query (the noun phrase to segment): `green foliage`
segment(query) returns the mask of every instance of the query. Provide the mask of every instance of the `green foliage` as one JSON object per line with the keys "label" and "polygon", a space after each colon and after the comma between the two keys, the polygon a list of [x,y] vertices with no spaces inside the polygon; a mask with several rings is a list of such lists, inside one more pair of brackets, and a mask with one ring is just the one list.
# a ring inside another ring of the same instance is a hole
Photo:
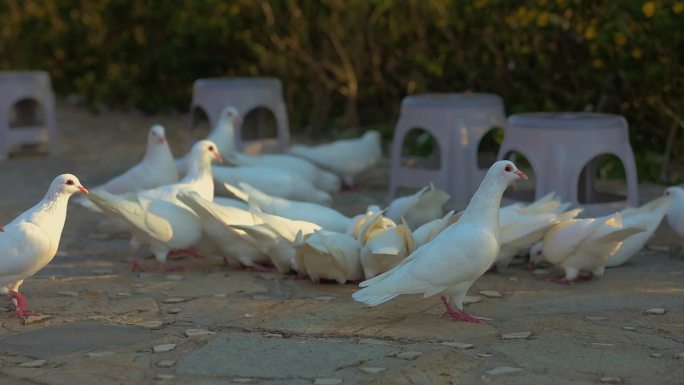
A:
{"label": "green foliage", "polygon": [[330,134],[321,127],[382,124],[396,120],[402,97],[419,92],[487,91],[504,97],[508,113],[541,110],[591,110],[621,114],[629,119],[641,177],[655,179],[670,129],[677,126],[672,148],[672,159],[684,159],[684,43],[684,3],[680,0],[639,1],[537,0],[508,1],[502,0],[281,0],[181,0],[175,1],[111,0],[7,0],[0,5],[0,69],[44,68],[51,73],[58,93],[83,95],[91,106],[138,107],[148,111],[188,108],[192,82],[200,77],[269,75],[283,79],[293,127],[301,127],[307,134]]}

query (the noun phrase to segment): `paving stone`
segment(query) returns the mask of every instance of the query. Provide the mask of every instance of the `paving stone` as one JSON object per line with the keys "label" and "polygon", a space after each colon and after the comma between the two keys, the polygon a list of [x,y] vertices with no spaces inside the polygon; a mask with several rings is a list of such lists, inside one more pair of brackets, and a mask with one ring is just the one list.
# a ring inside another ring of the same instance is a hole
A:
{"label": "paving stone", "polygon": [[[360,362],[388,356],[395,348],[390,346],[361,344],[344,342],[333,342],[326,340],[290,338],[265,338],[255,335],[231,334],[227,335],[221,334],[211,340],[203,347],[187,355],[177,368],[176,373],[182,375],[196,375],[222,377],[252,377],[278,379],[305,378],[327,378],[334,374],[339,367],[355,365]],[[255,362],[267,362],[269,365],[254,365]],[[331,352],[334,352],[335,360],[330,360]]]}
{"label": "paving stone", "polygon": [[186,278],[182,277],[184,276],[173,274],[169,275],[166,275],[165,278],[166,280],[175,281],[182,281]]}
{"label": "paving stone", "polygon": [[505,340],[528,339],[532,334],[532,332],[527,331],[525,332],[519,332],[502,334],[502,339]]}
{"label": "paving stone", "polygon": [[618,377],[603,377],[599,379],[601,383],[610,384],[620,384],[622,383],[622,379]]}
{"label": "paving stone", "polygon": [[387,370],[387,368],[381,367],[362,367],[358,369],[369,374],[376,374]]}
{"label": "paving stone", "polygon": [[637,328],[636,327],[628,326],[624,326],[622,327],[624,330],[633,331],[637,331]]}
{"label": "paving stone", "polygon": [[39,323],[51,318],[51,316],[49,315],[43,314],[39,314],[37,315],[31,315],[24,319],[23,324],[26,325],[34,324]]}
{"label": "paving stone", "polygon": [[167,311],[168,314],[176,314],[181,313],[182,310],[183,309],[175,307],[177,308],[169,308]]}
{"label": "paving stone", "polygon": [[196,337],[210,335],[216,334],[217,333],[204,329],[188,329],[183,333],[188,337]]}
{"label": "paving stone", "polygon": [[157,374],[155,377],[156,380],[168,380],[173,379],[177,376],[170,374]]}
{"label": "paving stone", "polygon": [[171,304],[184,302],[188,301],[188,299],[176,297],[172,297],[162,300],[162,303]]}
{"label": "paving stone", "polygon": [[608,343],[604,343],[594,342],[596,343],[591,343],[592,346],[599,347],[614,347],[615,345],[616,344]]}
{"label": "paving stone", "polygon": [[662,308],[652,308],[645,311],[645,314],[652,315],[663,315],[667,312],[666,309]]}
{"label": "paving stone", "polygon": [[482,297],[477,295],[471,296],[466,295],[464,298],[463,303],[463,305],[473,304],[474,303],[478,303],[482,301]]}
{"label": "paving stone", "polygon": [[360,345],[361,344],[374,345],[383,345],[387,346],[388,345],[392,345],[387,341],[378,339],[364,338],[359,340]]}
{"label": "paving stone", "polygon": [[131,345],[143,342],[153,337],[149,332],[133,326],[115,325],[88,321],[56,325],[52,325],[20,334],[7,337],[2,341],[3,348],[26,356],[43,359],[80,351],[90,351],[111,346]]}
{"label": "paving stone", "polygon": [[493,298],[500,298],[503,296],[499,291],[491,290],[483,290],[485,291],[481,291],[477,294],[479,294],[486,297]]}
{"label": "paving stone", "polygon": [[318,296],[313,298],[316,300],[321,301],[332,301],[336,299],[338,297],[332,296]]}
{"label": "paving stone", "polygon": [[99,352],[90,352],[86,354],[87,357],[91,357],[95,358],[100,357],[106,357],[114,355],[116,353],[109,351],[101,351]]}
{"label": "paving stone", "polygon": [[69,297],[77,297],[80,295],[76,292],[70,291],[58,291],[57,294],[62,296]]}
{"label": "paving stone", "polygon": [[396,354],[395,357],[400,359],[409,360],[414,360],[423,355],[423,352],[415,351],[404,351],[406,352],[401,352]]}
{"label": "paving stone", "polygon": [[470,349],[474,347],[474,346],[475,345],[466,343],[450,342],[443,342],[440,344],[447,346],[452,347],[463,350]]}
{"label": "paving stone", "polygon": [[662,354],[660,353],[651,353],[649,356],[653,358],[661,358],[662,356]]}
{"label": "paving stone", "polygon": [[678,359],[684,359],[684,352],[679,352],[681,353],[676,353],[673,357],[673,358]]}
{"label": "paving stone", "polygon": [[551,270],[549,269],[536,269],[531,273],[536,276],[545,276],[551,274]]}
{"label": "paving stone", "polygon": [[20,367],[29,368],[38,368],[43,366],[48,362],[45,360],[42,359],[38,360],[34,360],[25,362],[19,365]]}
{"label": "paving stone", "polygon": [[314,381],[314,385],[336,385],[341,384],[343,383],[343,379],[337,378],[316,378]]}
{"label": "paving stone", "polygon": [[161,368],[169,368],[174,366],[176,362],[177,361],[171,360],[162,360],[157,363],[157,366]]}
{"label": "paving stone", "polygon": [[522,369],[518,368],[502,366],[489,370],[485,372],[490,375],[497,375],[513,373],[522,371]]}
{"label": "paving stone", "polygon": [[154,320],[152,321],[147,321],[138,323],[135,325],[144,329],[153,330],[161,329],[162,325],[162,321]]}
{"label": "paving stone", "polygon": [[158,353],[167,352],[172,350],[176,348],[176,344],[171,344],[165,344],[157,345],[153,347],[153,351],[154,353]]}
{"label": "paving stone", "polygon": [[607,317],[595,316],[586,316],[584,317],[586,320],[593,321],[604,321],[608,319]]}

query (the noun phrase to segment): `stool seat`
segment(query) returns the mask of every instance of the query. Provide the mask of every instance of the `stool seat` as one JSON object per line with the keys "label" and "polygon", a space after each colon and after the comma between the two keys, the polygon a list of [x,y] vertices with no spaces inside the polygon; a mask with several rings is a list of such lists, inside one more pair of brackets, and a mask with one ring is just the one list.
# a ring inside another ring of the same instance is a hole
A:
{"label": "stool seat", "polygon": [[[0,71],[0,160],[5,158],[18,147],[24,145],[39,145],[48,144],[49,151],[57,151],[57,145],[55,115],[55,97],[51,87],[50,75],[43,71]],[[38,118],[42,111],[42,121]],[[15,125],[11,121],[13,116],[15,120]]]}
{"label": "stool seat", "polygon": [[[277,151],[282,152],[286,150],[289,145],[289,131],[286,105],[284,101],[282,84],[279,79],[268,77],[238,77],[234,78],[209,78],[195,80],[193,87],[193,98],[191,104],[190,125],[194,125],[194,112],[198,109],[203,110],[208,118],[211,127],[215,125],[223,108],[229,105],[237,109],[243,119],[252,111],[259,108],[264,108],[272,112],[276,122],[276,138],[271,138],[252,140],[243,140],[243,134],[250,130],[259,131],[266,123],[263,115],[258,115],[256,122],[243,121],[241,127],[236,127],[235,136],[235,145],[238,150],[252,153]],[[255,122],[255,127],[249,124]]]}
{"label": "stool seat", "polygon": [[[483,137],[494,127],[504,127],[506,123],[502,100],[498,95],[482,93],[428,93],[404,97],[402,102],[400,116],[396,126],[392,146],[389,197],[393,199],[399,187],[411,187],[420,188],[432,182],[437,187],[450,193],[453,205],[457,208],[464,208],[478,187],[487,170],[478,169],[478,147]],[[402,149],[406,136],[414,129],[424,130],[434,137],[439,149],[439,167],[435,169],[408,167],[402,164]]]}
{"label": "stool seat", "polygon": [[[498,158],[502,159],[512,152],[521,153],[530,163],[534,171],[535,179],[535,200],[554,190],[564,200],[572,202],[574,206],[584,208],[584,215],[603,215],[618,211],[628,205],[634,206],[638,205],[638,191],[636,167],[629,137],[628,123],[622,116],[610,114],[581,112],[539,112],[512,115],[508,119],[508,124]],[[592,160],[601,155],[614,154],[622,163],[625,170],[627,186],[627,195],[625,201],[599,202],[594,187],[594,165]],[[586,165],[586,172],[584,176],[584,192],[587,202],[579,203],[580,177]]]}

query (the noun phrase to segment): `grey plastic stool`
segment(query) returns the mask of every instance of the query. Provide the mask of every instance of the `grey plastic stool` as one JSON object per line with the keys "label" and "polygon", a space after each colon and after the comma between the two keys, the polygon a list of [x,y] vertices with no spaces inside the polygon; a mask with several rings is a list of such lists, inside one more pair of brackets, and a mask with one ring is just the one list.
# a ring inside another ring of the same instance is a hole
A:
{"label": "grey plastic stool", "polygon": [[[55,98],[52,90],[50,77],[47,72],[39,71],[0,71],[0,160],[6,159],[9,154],[20,146],[38,144],[49,144],[49,150],[53,152],[57,150],[55,115]],[[42,121],[39,121],[40,110],[42,110]]]}
{"label": "grey plastic stool", "polygon": [[[432,181],[437,187],[451,193],[452,205],[456,208],[464,208],[479,185],[487,170],[478,169],[478,147],[482,138],[494,127],[505,128],[506,121],[502,99],[498,95],[478,93],[447,93],[443,94],[422,94],[405,97],[402,102],[400,116],[396,126],[392,145],[389,196],[391,200],[399,187],[423,187]],[[439,147],[440,165],[438,169],[427,169],[402,166],[402,148],[407,134],[414,129],[423,129],[432,135]]]}
{"label": "grey plastic stool", "polygon": [[[572,202],[575,206],[584,208],[583,216],[595,216],[609,214],[620,210],[628,205],[637,206],[639,202],[637,172],[629,137],[628,123],[622,116],[609,114],[577,112],[542,112],[518,114],[509,117],[505,137],[499,152],[499,159],[503,159],[507,154],[514,151],[522,154],[530,163],[534,171],[535,179],[535,200],[554,190],[563,200]],[[617,156],[624,166],[627,185],[627,196],[625,201],[598,202],[593,186],[594,176],[591,162],[596,156],[610,154]],[[580,204],[579,199],[580,176],[583,168],[588,165],[584,181],[585,196],[588,203]]]}
{"label": "grey plastic stool", "polygon": [[[247,77],[245,78],[219,78],[199,79],[194,82],[193,91],[193,97],[191,105],[190,124],[194,126],[194,113],[199,107],[207,114],[211,128],[215,125],[222,109],[228,105],[235,107],[243,118],[252,110],[262,107],[271,111],[275,117],[277,133],[275,140],[271,138],[258,140],[243,140],[242,130],[247,129],[244,124],[240,127],[236,127],[235,138],[235,143],[238,150],[251,153],[262,152],[285,151],[289,144],[289,132],[287,110],[283,97],[282,85],[279,79],[263,77]],[[257,125],[263,125],[262,116],[258,116]]]}

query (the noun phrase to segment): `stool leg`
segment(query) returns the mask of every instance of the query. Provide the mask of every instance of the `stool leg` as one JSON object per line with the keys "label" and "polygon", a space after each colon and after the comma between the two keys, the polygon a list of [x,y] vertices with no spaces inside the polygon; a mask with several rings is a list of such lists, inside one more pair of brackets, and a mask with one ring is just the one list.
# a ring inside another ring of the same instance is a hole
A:
{"label": "stool leg", "polygon": [[638,176],[634,157],[630,145],[629,147],[617,156],[621,161],[624,167],[627,187],[627,201],[629,206],[639,206]]}
{"label": "stool leg", "polygon": [[390,184],[388,194],[388,200],[391,200],[395,198],[398,187],[398,183],[401,164],[402,147],[407,133],[406,129],[402,125],[401,120],[397,123],[397,127],[395,131],[395,135],[392,142],[390,173]]}
{"label": "stool leg", "polygon": [[289,131],[289,127],[287,109],[285,103],[280,103],[275,109],[275,114],[277,129],[277,150],[280,152],[286,152],[289,145],[290,136]]}

